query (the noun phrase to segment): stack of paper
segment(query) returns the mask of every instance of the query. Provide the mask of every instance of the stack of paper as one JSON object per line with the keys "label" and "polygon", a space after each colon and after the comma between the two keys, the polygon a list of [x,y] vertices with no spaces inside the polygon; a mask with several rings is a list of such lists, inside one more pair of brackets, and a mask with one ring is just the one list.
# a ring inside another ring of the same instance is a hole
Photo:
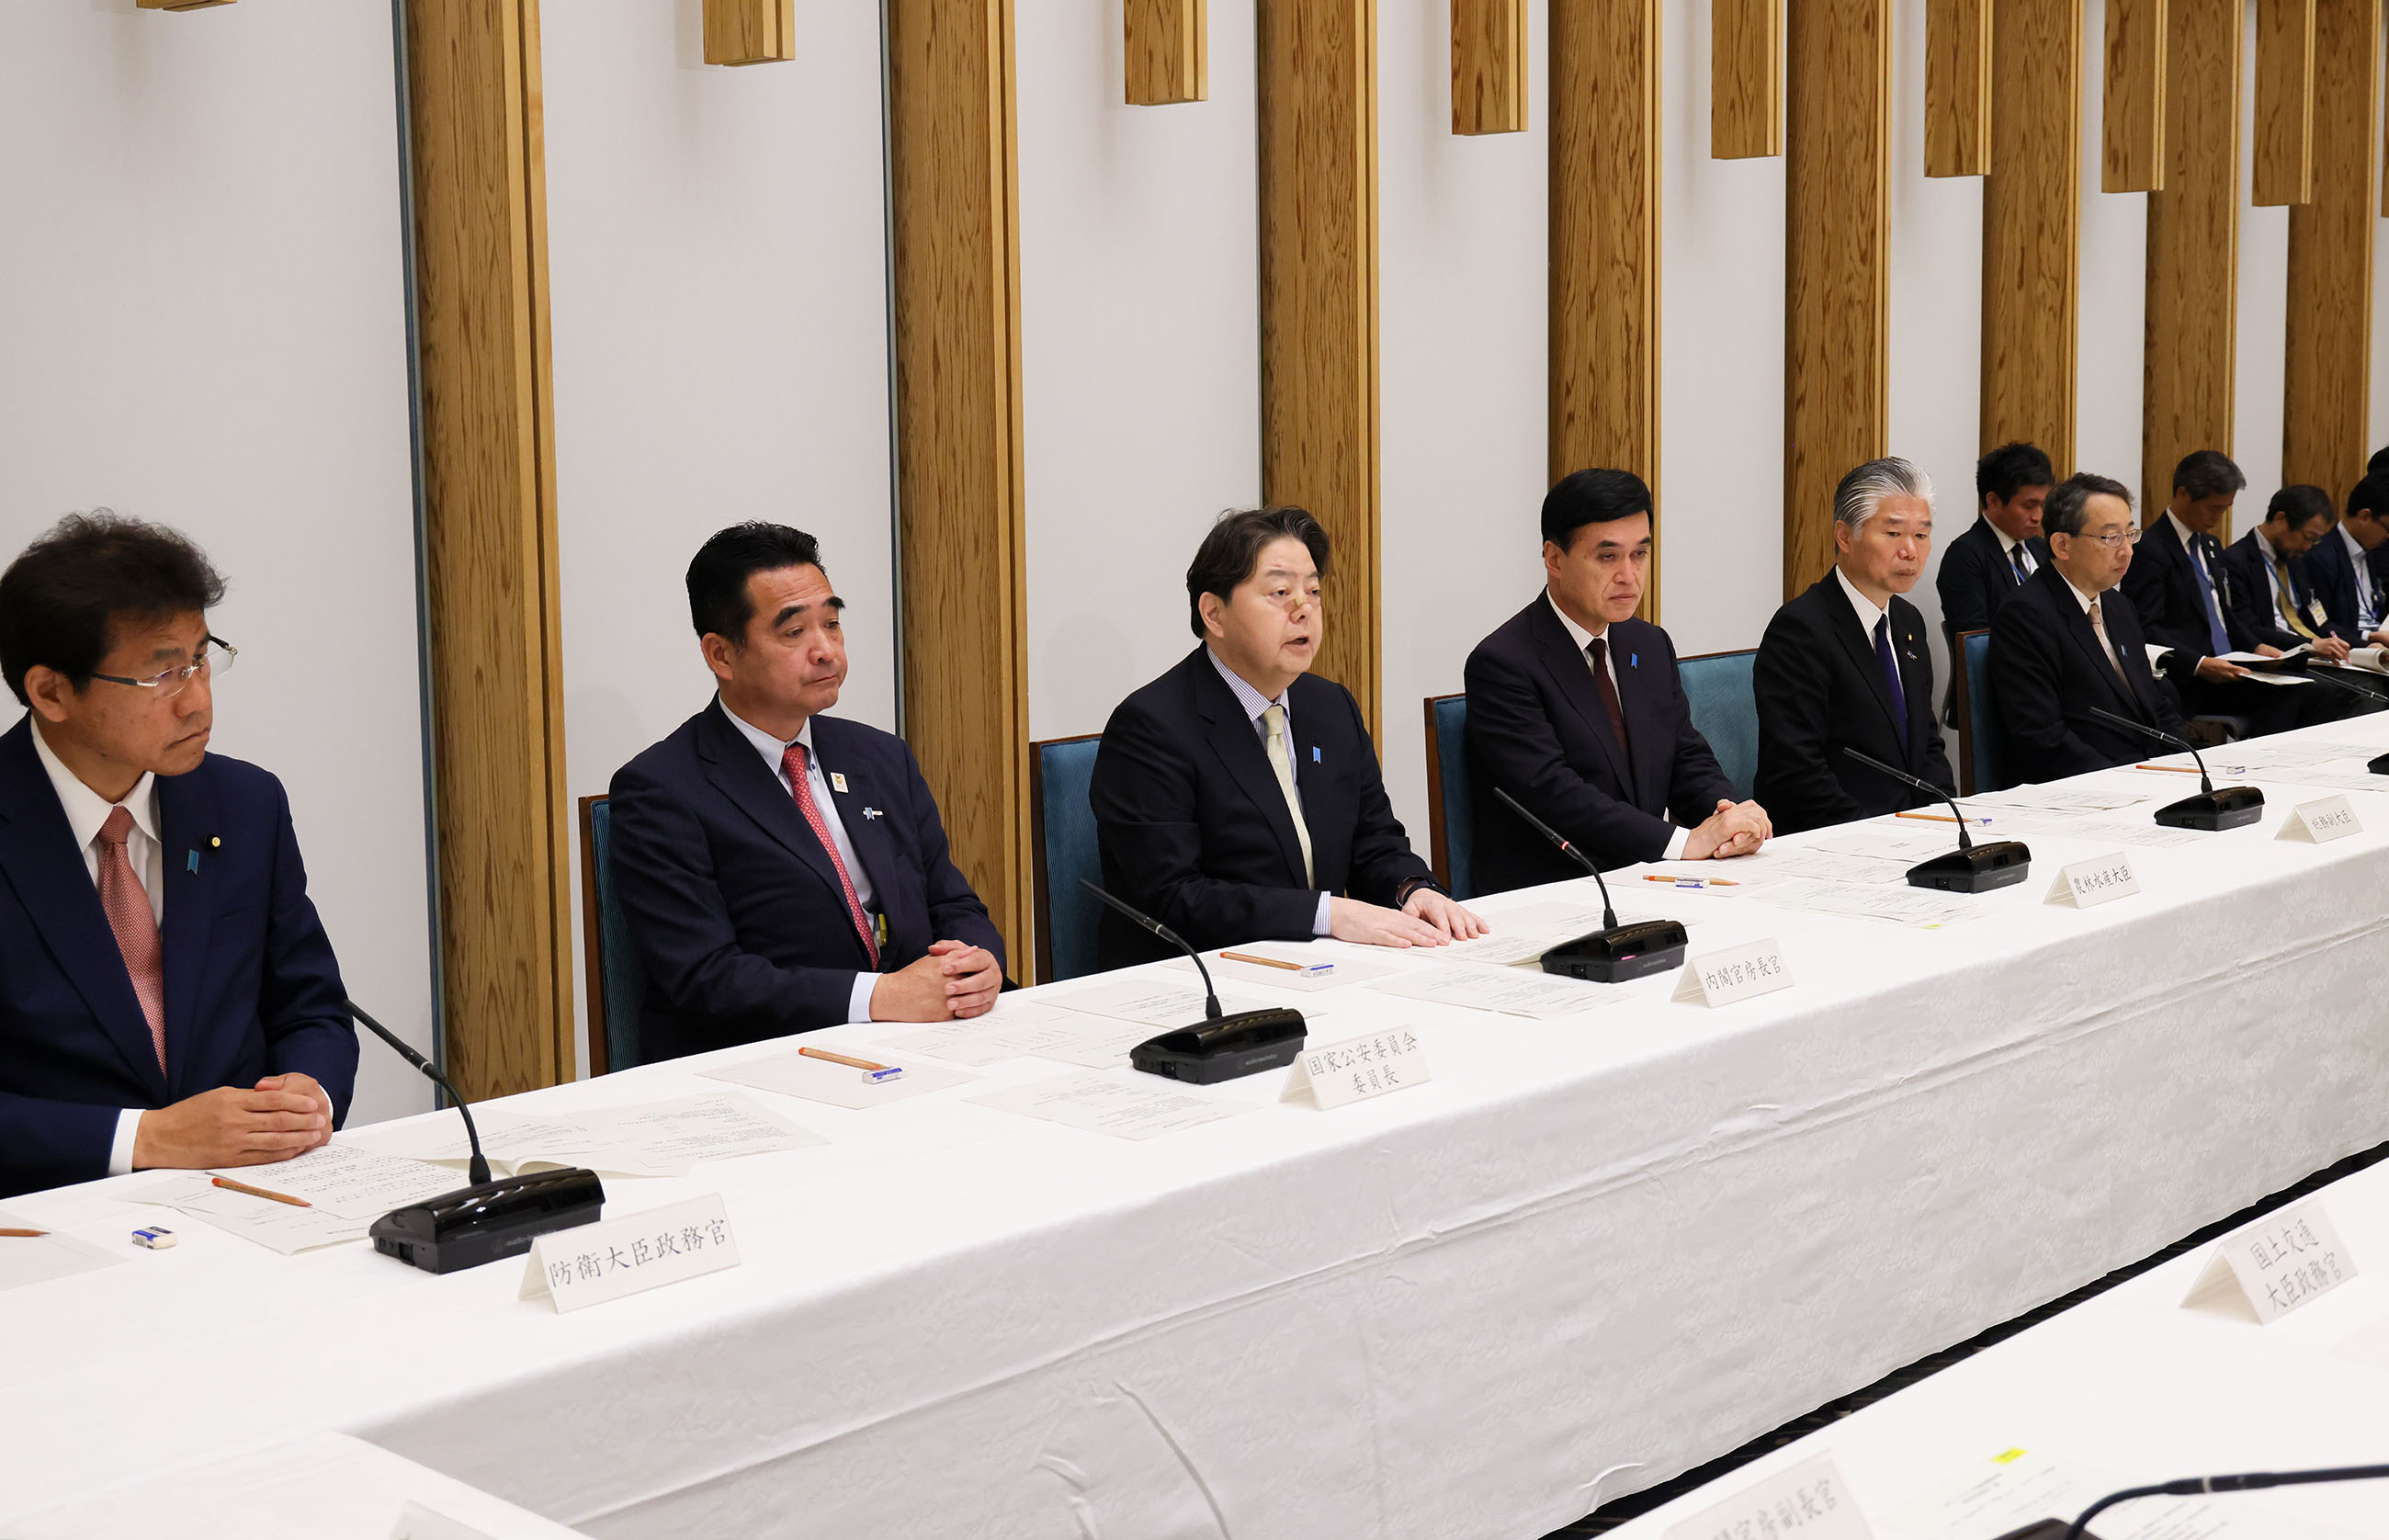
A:
{"label": "stack of paper", "polygon": [[[822,1144],[824,1139],[744,1096],[718,1091],[658,1101],[528,1117],[497,1111],[478,1117],[484,1151],[495,1174],[518,1175],[534,1170],[581,1166],[614,1176],[683,1176],[697,1161],[733,1158]],[[357,1142],[381,1152],[462,1165],[470,1152],[460,1119],[444,1116],[358,1136]]]}
{"label": "stack of paper", "polygon": [[[337,1141],[285,1162],[198,1173],[182,1173],[126,1193],[127,1201],[165,1205],[286,1254],[364,1237],[373,1221],[388,1211],[435,1197],[463,1185],[456,1171]],[[301,1206],[213,1186],[217,1177],[305,1201]]]}
{"label": "stack of paper", "polygon": [[1028,1083],[968,1099],[978,1104],[1114,1137],[1141,1140],[1258,1110],[1249,1105],[1210,1099],[1181,1090],[1166,1080],[1146,1076],[1123,1076],[1089,1071]]}
{"label": "stack of paper", "polygon": [[1412,970],[1370,986],[1375,992],[1462,1008],[1548,1020],[1571,1016],[1616,1003],[1624,997],[1609,986],[1514,968],[1456,964]]}

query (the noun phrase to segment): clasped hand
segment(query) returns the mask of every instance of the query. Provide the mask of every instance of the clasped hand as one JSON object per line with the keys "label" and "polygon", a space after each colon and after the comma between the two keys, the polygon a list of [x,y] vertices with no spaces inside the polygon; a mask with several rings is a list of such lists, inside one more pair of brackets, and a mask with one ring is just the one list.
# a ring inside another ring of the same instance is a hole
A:
{"label": "clasped hand", "polygon": [[142,1114],[136,1126],[133,1159],[134,1167],[197,1169],[264,1164],[287,1160],[327,1143],[334,1127],[329,1094],[308,1074],[290,1072],[260,1079],[253,1088],[220,1088]]}
{"label": "clasped hand", "polygon": [[933,942],[924,956],[901,970],[878,976],[870,999],[870,1015],[874,1021],[934,1022],[979,1016],[990,1010],[1003,985],[1003,971],[992,954],[984,948],[952,940]]}

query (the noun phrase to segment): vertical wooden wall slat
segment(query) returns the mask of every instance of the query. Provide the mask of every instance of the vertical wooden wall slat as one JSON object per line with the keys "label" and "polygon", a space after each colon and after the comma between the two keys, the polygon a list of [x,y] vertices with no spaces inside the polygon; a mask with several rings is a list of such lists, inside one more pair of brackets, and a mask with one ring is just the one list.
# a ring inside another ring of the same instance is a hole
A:
{"label": "vertical wooden wall slat", "polygon": [[405,16],[420,361],[427,576],[448,1072],[468,1100],[507,1094],[569,1078],[574,1065],[568,808],[565,786],[537,0],[408,0]]}
{"label": "vertical wooden wall slat", "polygon": [[2168,31],[2166,186],[2147,197],[2142,518],[2150,518],[2171,498],[2171,471],[2184,454],[2201,449],[2232,450],[2236,337],[2237,258],[2243,9],[2242,0],[2170,0]]}
{"label": "vertical wooden wall slat", "polygon": [[2301,205],[2312,198],[2317,28],[2316,0],[2257,0],[2253,202],[2256,206]]}
{"label": "vertical wooden wall slat", "polygon": [[1783,79],[1783,0],[1712,0],[1711,158],[1718,159],[1773,157],[1782,153]]}
{"label": "vertical wooden wall slat", "polygon": [[1451,0],[1451,133],[1462,135],[1524,132],[1528,122],[1530,40],[1528,0]]}
{"label": "vertical wooden wall slat", "polygon": [[1175,105],[1207,99],[1207,0],[1124,0],[1123,11],[1126,102],[1130,105]]}
{"label": "vertical wooden wall slat", "polygon": [[2375,193],[2374,148],[2380,130],[2380,95],[2375,72],[2383,47],[2380,0],[2319,0],[2313,198],[2289,211],[2283,455],[2283,481],[2319,484],[2339,506],[2362,473],[2368,457]]}
{"label": "vertical wooden wall slat", "polygon": [[1804,0],[1792,7],[1788,31],[1786,329],[1786,446],[1783,579],[1787,600],[1821,576],[1833,565],[1832,499],[1835,484],[1852,466],[1887,452],[1888,240],[1891,86],[1890,0]]}
{"label": "vertical wooden wall slat", "polygon": [[1985,176],[1990,169],[1992,12],[1993,0],[1927,0],[1925,136],[1925,174],[1929,177]]}
{"label": "vertical wooden wall slat", "polygon": [[[1657,546],[1665,547],[1665,495],[1659,484],[1660,210],[1659,78],[1661,0],[1587,0],[1552,7],[1550,21],[1552,116],[1549,187],[1550,468],[1553,477],[1595,465],[1632,470],[1650,483],[1660,518]],[[1641,615],[1659,619],[1659,554],[1655,550]]]}
{"label": "vertical wooden wall slat", "polygon": [[1269,503],[1303,505],[1320,518],[1335,547],[1324,641],[1314,668],[1352,691],[1373,734],[1380,721],[1380,504],[1375,0],[1260,0],[1257,14],[1260,256],[1262,487]]}
{"label": "vertical wooden wall slat", "polygon": [[2076,424],[2076,338],[2080,219],[2081,0],[1999,0],[1994,24],[1994,78],[2034,83],[2033,88],[2002,95],[1993,121],[1991,170],[1984,189],[1981,438],[1985,449],[2014,439],[2035,442],[2049,453],[2061,477],[2073,470]]}
{"label": "vertical wooden wall slat", "polygon": [[1030,970],[1025,555],[1019,326],[1017,199],[1012,0],[889,0],[887,7],[897,455],[906,734],[940,808],[956,863],[987,904],[1018,977]]}
{"label": "vertical wooden wall slat", "polygon": [[2106,0],[2102,122],[2102,191],[2114,193],[2153,191],[2164,187],[2166,0]]}
{"label": "vertical wooden wall slat", "polygon": [[701,22],[706,63],[712,65],[737,66],[793,60],[795,54],[793,0],[703,0]]}

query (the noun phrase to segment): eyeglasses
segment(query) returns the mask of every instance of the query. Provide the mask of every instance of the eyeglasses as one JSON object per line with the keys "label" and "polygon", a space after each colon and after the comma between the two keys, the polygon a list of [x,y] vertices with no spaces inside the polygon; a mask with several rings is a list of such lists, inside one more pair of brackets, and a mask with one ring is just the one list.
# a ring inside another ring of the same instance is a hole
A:
{"label": "eyeglasses", "polygon": [[184,691],[194,677],[217,675],[232,668],[238,650],[211,634],[205,641],[198,657],[191,663],[166,669],[150,678],[140,679],[95,673],[93,679],[156,692],[154,698],[161,700],[174,697]]}
{"label": "eyeglasses", "polygon": [[2138,528],[2113,534],[2102,535],[2076,534],[2072,538],[2097,541],[2104,545],[2113,553],[2136,544],[2143,533]]}

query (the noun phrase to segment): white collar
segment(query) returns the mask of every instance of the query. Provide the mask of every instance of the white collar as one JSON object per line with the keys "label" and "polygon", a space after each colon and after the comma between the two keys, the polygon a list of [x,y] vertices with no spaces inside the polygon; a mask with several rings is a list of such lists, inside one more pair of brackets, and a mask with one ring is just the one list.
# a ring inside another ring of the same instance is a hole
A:
{"label": "white collar", "polygon": [[2062,580],[2081,606],[2086,616],[2089,613],[2097,596],[2087,594],[2081,590],[2060,569],[2059,574]]}
{"label": "white collar", "polygon": [[155,808],[155,773],[145,771],[121,804],[108,802],[72,772],[53,751],[35,719],[27,724],[39,757],[51,781],[79,849],[90,846],[115,808],[121,805],[131,813],[135,828],[154,843],[160,843]]}
{"label": "white collar", "polygon": [[1861,629],[1871,643],[1877,624],[1887,615],[1887,606],[1878,606],[1863,594],[1837,564],[1833,570],[1845,594],[1856,612]]}
{"label": "white collar", "polygon": [[1570,636],[1578,653],[1584,653],[1594,640],[1605,637],[1608,627],[1605,622],[1602,631],[1596,633],[1587,630],[1576,622],[1556,602],[1547,588],[1546,602]]}
{"label": "white collar", "polygon": [[1290,719],[1290,686],[1274,699],[1262,695],[1257,688],[1229,667],[1206,643],[1206,654],[1214,668],[1236,697],[1248,720],[1257,721],[1272,705],[1284,710]]}
{"label": "white collar", "polygon": [[811,717],[794,738],[784,741],[745,720],[724,704],[722,709],[729,720],[766,760],[775,773],[784,769],[786,750],[791,745],[800,744],[806,748],[808,763],[813,759]]}
{"label": "white collar", "polygon": [[2348,530],[2344,519],[2333,530],[2343,541],[2352,561],[2361,565],[2369,554]]}
{"label": "white collar", "polygon": [[2007,534],[1987,516],[1983,516],[1982,523],[1990,529],[2003,554],[2011,557],[2015,548],[2022,542]]}
{"label": "white collar", "polygon": [[2193,549],[2198,533],[2190,528],[2169,506],[2165,513],[2165,519],[2171,526],[2186,550]]}

